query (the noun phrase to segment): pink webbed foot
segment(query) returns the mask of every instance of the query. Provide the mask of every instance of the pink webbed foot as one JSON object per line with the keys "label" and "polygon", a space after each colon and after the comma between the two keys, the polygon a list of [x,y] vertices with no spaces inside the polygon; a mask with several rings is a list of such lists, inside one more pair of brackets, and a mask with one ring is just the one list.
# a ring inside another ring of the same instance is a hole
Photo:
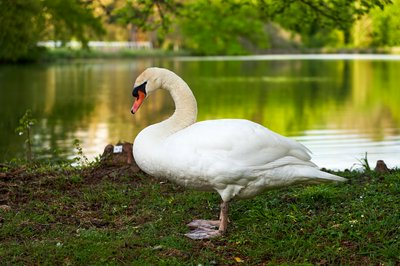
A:
{"label": "pink webbed foot", "polygon": [[222,232],[218,229],[220,225],[220,221],[218,220],[195,220],[186,225],[189,227],[194,229],[194,230],[184,235],[192,239],[198,240],[201,239],[208,239],[220,236],[222,235]]}
{"label": "pink webbed foot", "polygon": [[189,228],[194,228],[196,229],[184,235],[190,238],[198,240],[199,239],[208,239],[216,237],[223,235],[226,231],[228,222],[228,202],[222,202],[221,207],[220,216],[220,220],[214,221],[216,220],[195,220],[188,224]]}

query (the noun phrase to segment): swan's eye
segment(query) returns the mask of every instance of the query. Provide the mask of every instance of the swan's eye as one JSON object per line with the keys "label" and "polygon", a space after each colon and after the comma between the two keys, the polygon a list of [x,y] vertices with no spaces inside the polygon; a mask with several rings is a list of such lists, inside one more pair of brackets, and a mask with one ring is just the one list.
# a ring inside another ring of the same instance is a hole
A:
{"label": "swan's eye", "polygon": [[139,93],[138,92],[140,91],[144,93],[146,96],[146,88],[145,90],[147,82],[147,81],[138,86],[134,88],[132,92],[132,96],[136,98],[139,97]]}

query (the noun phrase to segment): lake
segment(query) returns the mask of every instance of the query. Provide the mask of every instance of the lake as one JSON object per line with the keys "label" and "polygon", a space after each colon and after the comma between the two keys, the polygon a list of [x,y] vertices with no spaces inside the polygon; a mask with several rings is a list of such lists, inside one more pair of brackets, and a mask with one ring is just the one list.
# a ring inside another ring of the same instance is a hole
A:
{"label": "lake", "polygon": [[172,100],[166,92],[160,90],[147,100],[137,114],[131,115],[130,110],[133,101],[131,91],[136,77],[148,66],[168,67],[182,77],[193,90],[199,105],[199,120],[223,118],[241,118],[253,120],[281,134],[297,140],[306,145],[313,153],[313,161],[321,167],[334,169],[357,168],[366,154],[371,166],[375,166],[376,160],[383,159],[389,167],[400,167],[400,57],[381,55],[311,55],[273,56],[224,57],[207,57],[203,58],[187,57],[148,59],[72,61],[64,63],[32,65],[0,65],[0,161],[24,156],[24,137],[15,133],[19,118],[30,108],[37,122],[32,129],[34,154],[38,158],[73,157],[77,154],[73,144],[75,139],[79,139],[85,155],[91,159],[102,153],[106,144],[121,141],[132,141],[141,129],[171,115],[174,108]]}

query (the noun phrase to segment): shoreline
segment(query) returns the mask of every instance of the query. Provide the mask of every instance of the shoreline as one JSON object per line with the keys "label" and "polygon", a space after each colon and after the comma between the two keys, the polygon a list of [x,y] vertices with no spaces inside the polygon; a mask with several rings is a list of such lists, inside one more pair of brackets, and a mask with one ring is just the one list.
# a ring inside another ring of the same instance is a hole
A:
{"label": "shoreline", "polygon": [[30,56],[13,62],[0,62],[0,64],[48,63],[62,61],[69,61],[81,59],[83,60],[90,59],[121,59],[144,58],[166,58],[179,57],[184,58],[181,60],[187,60],[192,58],[205,60],[223,58],[234,58],[237,60],[250,60],[260,58],[271,60],[283,60],[292,57],[298,57],[298,59],[307,59],[324,55],[328,58],[337,55],[347,55],[348,60],[357,59],[357,55],[384,55],[387,57],[396,56],[400,56],[400,47],[389,47],[387,48],[310,48],[288,49],[273,49],[261,51],[260,53],[254,53],[231,55],[203,55],[183,50],[175,51],[159,49],[135,49],[103,50],[89,49],[91,50],[66,48],[46,49],[40,48]]}

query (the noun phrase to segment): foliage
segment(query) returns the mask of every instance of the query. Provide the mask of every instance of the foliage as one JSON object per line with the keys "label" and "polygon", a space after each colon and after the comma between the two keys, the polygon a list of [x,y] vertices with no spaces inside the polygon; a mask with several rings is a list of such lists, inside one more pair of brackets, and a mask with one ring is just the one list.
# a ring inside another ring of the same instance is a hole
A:
{"label": "foliage", "polygon": [[76,38],[86,46],[89,38],[97,35],[101,35],[104,31],[99,19],[94,14],[89,1],[75,0],[45,0],[43,3],[43,7],[47,21],[46,21],[50,29],[46,29],[47,38],[54,40],[68,41],[72,38]]}
{"label": "foliage", "polygon": [[136,26],[145,30],[154,30],[160,28],[166,30],[170,26],[171,22],[171,13],[177,12],[175,11],[182,5],[174,0],[139,0],[135,1],[129,0],[122,8],[116,9],[113,14],[118,21],[124,24],[128,24],[132,23]]}
{"label": "foliage", "polygon": [[131,25],[144,31],[156,31],[159,43],[163,42],[166,34],[169,30],[172,23],[172,16],[178,12],[182,5],[182,4],[174,0],[135,0],[137,1],[128,0],[125,5],[120,8],[112,10],[112,19],[117,21],[123,25]]}
{"label": "foliage", "polygon": [[243,44],[245,39],[252,45],[259,46],[263,48],[268,47],[268,41],[265,33],[263,29],[263,22],[259,19],[257,11],[254,7],[234,0],[228,1],[212,0],[205,0],[181,2],[172,0],[164,1],[157,1],[142,0],[138,1],[128,1],[123,7],[115,9],[112,14],[115,20],[124,25],[134,25],[135,28],[144,31],[153,31],[157,32],[157,46],[161,46],[168,37],[173,39],[176,38],[180,39],[181,45],[197,54],[242,54],[247,52]]}
{"label": "foliage", "polygon": [[197,54],[204,55],[229,54],[231,55],[238,54],[244,54],[249,52],[245,45],[260,48],[268,48],[269,45],[268,38],[264,30],[264,24],[259,17],[256,9],[249,5],[245,4],[241,4],[234,0],[226,1],[214,0],[216,1],[200,0],[186,6],[186,9],[182,13],[182,18],[179,22],[179,27],[181,28],[183,47],[193,51]]}
{"label": "foliage", "polygon": [[22,57],[35,50],[36,42],[40,40],[41,35],[40,34],[44,26],[44,18],[40,15],[42,7],[40,1],[10,0],[0,0],[0,61],[5,60],[15,60]]}
{"label": "foliage", "polygon": [[30,109],[28,109],[25,113],[20,119],[19,121],[19,125],[15,130],[20,136],[25,134],[26,136],[25,140],[26,150],[26,158],[27,162],[31,163],[33,158],[32,153],[32,142],[31,135],[32,135],[31,131],[31,127],[35,125],[37,121],[37,120],[32,117],[32,113]]}
{"label": "foliage", "polygon": [[370,10],[376,7],[383,8],[392,2],[391,0],[374,0],[358,1],[336,0],[332,1],[322,0],[281,1],[271,0],[258,1],[259,8],[266,18],[277,22],[282,26],[295,32],[301,34],[303,43],[307,47],[321,47],[332,43],[332,37],[336,42],[340,41],[340,37],[335,35],[335,30],[341,31],[343,35],[343,42],[348,45],[351,40],[351,29],[354,22],[362,16],[369,13]]}
{"label": "foliage", "polygon": [[256,8],[250,5],[245,1],[240,1],[232,0],[228,1],[212,0],[205,0],[181,2],[172,0],[164,1],[158,1],[142,0],[138,1],[129,1],[121,8],[116,8],[112,13],[115,20],[124,25],[131,25],[143,31],[153,31],[157,32],[158,47],[168,38],[172,38],[173,43],[178,40],[183,48],[192,51],[196,54],[240,54],[247,53],[247,47],[266,48],[270,45],[267,36],[264,30],[264,23],[260,19]]}
{"label": "foliage", "polygon": [[172,0],[167,1],[149,0],[142,0],[138,1],[128,1],[126,5],[121,8],[114,10],[113,15],[125,25],[132,25],[144,31],[158,31],[158,39],[160,44],[169,37],[174,42],[179,41],[181,45],[197,54],[205,55],[210,54],[241,54],[248,53],[249,47],[252,52],[270,47],[269,39],[277,36],[269,36],[264,27],[272,22],[292,32],[292,36],[300,34],[303,47],[334,47],[351,44],[352,30],[354,22],[371,11],[377,9],[381,10],[392,2],[391,0],[374,0],[358,1],[336,0],[332,1],[322,0],[283,1],[271,0],[252,1],[248,0],[231,0],[227,1],[215,0],[201,0],[180,2]]}
{"label": "foliage", "polygon": [[83,150],[81,146],[80,141],[79,139],[74,139],[73,145],[76,151],[77,156],[74,159],[75,163],[79,165],[80,166],[84,166],[89,164],[89,160],[88,159],[83,152]]}
{"label": "foliage", "polygon": [[[231,205],[229,230],[226,236],[206,241],[194,241],[182,236],[189,230],[184,224],[196,218],[214,219],[218,216],[219,197],[214,193],[197,192],[138,173],[122,172],[116,169],[95,175],[96,169],[77,170],[53,166],[19,171],[19,176],[3,179],[0,185],[2,190],[7,191],[5,202],[9,206],[8,210],[0,208],[0,258],[10,264],[39,264],[52,265],[67,264],[78,265],[99,264],[166,265],[231,265],[242,261],[244,265],[384,265],[395,265],[400,262],[398,212],[394,211],[400,203],[400,170],[393,170],[391,174],[380,176],[375,173],[343,172],[337,173],[349,179],[349,183],[334,185],[302,186],[270,191],[250,200],[233,201]],[[3,175],[11,176],[19,169],[8,169]]]}
{"label": "foliage", "polygon": [[393,0],[393,5],[389,5],[382,11],[376,8],[371,11],[370,15],[372,22],[372,41],[371,45],[378,47],[385,46],[396,46],[400,45],[400,0]]}
{"label": "foliage", "polygon": [[371,168],[368,161],[368,156],[366,155],[368,155],[366,151],[364,158],[360,159],[359,161],[362,167],[366,172],[371,171]]}
{"label": "foliage", "polygon": [[88,6],[86,1],[78,0],[32,0],[28,1],[20,0],[0,0],[0,61],[14,61],[34,58],[40,50],[35,44],[40,40],[50,38],[64,41],[75,37],[85,45],[91,35],[104,33],[101,23],[95,16],[92,9]]}
{"label": "foliage", "polygon": [[[241,54],[263,52],[270,47],[275,48],[271,39],[279,39],[282,32],[287,43],[295,43],[295,47],[313,48],[326,47],[354,47],[358,42],[352,40],[358,38],[357,34],[368,35],[370,46],[393,46],[399,44],[399,0],[367,0],[359,1],[337,0],[291,0],[287,1],[269,0],[193,0],[189,1],[169,0],[88,1],[84,0],[0,0],[0,61],[10,61],[36,59],[44,51],[36,46],[37,41],[52,39],[64,41],[78,39],[86,49],[89,39],[98,37],[105,33],[104,29],[119,26],[125,38],[131,39],[133,34],[146,32],[155,46],[159,48],[172,47],[182,47],[198,55],[233,54]],[[368,18],[374,24],[365,32],[354,32],[354,23],[361,18]],[[278,30],[268,31],[269,25],[273,25]],[[277,31],[279,36],[275,36]]]}

